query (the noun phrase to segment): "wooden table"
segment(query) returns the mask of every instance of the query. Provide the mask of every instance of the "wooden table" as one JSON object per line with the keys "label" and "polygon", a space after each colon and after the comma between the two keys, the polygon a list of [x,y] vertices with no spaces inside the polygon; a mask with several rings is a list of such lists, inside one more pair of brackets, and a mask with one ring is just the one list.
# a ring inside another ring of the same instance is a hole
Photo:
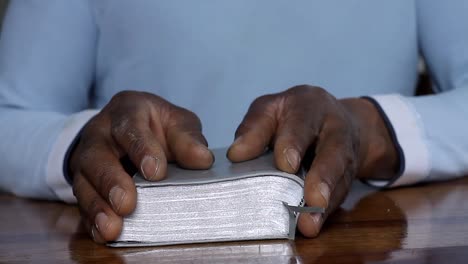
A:
{"label": "wooden table", "polygon": [[398,262],[411,263],[468,263],[468,178],[454,181],[386,191],[379,191],[359,183],[355,183],[351,193],[342,207],[330,220],[319,237],[315,239],[304,239],[299,236],[296,241],[276,240],[161,247],[117,249],[95,244],[87,235],[80,224],[77,208],[59,203],[26,200],[0,193],[0,262],[79,263],[166,263],[170,262],[181,263],[325,263],[333,262],[348,263]]}

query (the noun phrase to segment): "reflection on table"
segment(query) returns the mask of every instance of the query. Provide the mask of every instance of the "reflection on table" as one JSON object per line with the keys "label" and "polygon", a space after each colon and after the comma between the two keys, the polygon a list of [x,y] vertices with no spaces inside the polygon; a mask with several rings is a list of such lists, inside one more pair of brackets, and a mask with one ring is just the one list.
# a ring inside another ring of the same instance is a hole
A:
{"label": "reflection on table", "polygon": [[92,242],[80,223],[79,213],[76,207],[59,203],[26,200],[4,194],[0,196],[0,245],[0,262],[61,262],[89,263],[94,262],[117,263],[148,262],[167,263],[171,262],[182,263],[202,262],[207,263],[323,263],[331,262],[350,263],[366,263],[384,261],[399,261],[415,263],[443,263],[448,261],[463,263],[468,256],[468,204],[464,201],[468,194],[468,178],[437,184],[430,184],[416,187],[382,191],[358,183],[354,184],[352,191],[343,205],[328,221],[319,237],[315,239],[306,239],[298,235],[295,241],[279,240],[218,243],[140,248],[109,248]]}

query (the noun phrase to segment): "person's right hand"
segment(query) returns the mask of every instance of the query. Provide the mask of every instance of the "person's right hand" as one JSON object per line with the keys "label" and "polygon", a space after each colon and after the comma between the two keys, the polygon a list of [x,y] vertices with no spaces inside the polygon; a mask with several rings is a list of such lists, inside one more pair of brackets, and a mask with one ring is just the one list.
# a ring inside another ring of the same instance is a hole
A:
{"label": "person's right hand", "polygon": [[182,167],[192,169],[208,169],[214,161],[214,156],[207,147],[207,143],[202,133],[201,122],[195,114],[185,109],[176,106],[155,95],[142,92],[127,91],[116,94],[100,113],[90,120],[83,129],[78,143],[70,156],[69,165],[69,172],[73,178],[73,192],[77,199],[78,203],[85,226],[96,242],[102,243],[114,240],[119,236],[122,228],[122,217],[131,213],[135,208],[137,195],[133,180],[124,169],[120,161],[121,157],[128,157],[135,166],[146,179],[154,181],[159,180],[165,177],[168,161],[173,161]]}

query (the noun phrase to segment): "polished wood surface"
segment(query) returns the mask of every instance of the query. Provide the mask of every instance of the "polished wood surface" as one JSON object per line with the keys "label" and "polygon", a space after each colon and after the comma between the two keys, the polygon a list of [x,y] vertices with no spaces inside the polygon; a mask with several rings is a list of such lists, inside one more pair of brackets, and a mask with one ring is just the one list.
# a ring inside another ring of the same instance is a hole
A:
{"label": "polished wood surface", "polygon": [[379,191],[359,183],[355,184],[350,195],[339,211],[331,217],[320,236],[315,239],[306,239],[299,236],[295,241],[278,240],[207,244],[141,248],[123,248],[117,249],[95,244],[84,231],[80,223],[78,210],[73,206],[50,202],[35,201],[17,198],[6,194],[0,195],[0,263],[16,262],[21,263],[198,263],[368,263],[384,262],[423,263],[468,263],[468,177],[456,181],[383,191]]}

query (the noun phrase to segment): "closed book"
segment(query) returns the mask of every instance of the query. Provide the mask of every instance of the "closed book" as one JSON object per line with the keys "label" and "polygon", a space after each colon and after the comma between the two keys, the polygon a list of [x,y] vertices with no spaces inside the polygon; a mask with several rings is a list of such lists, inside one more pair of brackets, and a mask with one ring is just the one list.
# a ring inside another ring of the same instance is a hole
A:
{"label": "closed book", "polygon": [[107,245],[112,246],[147,246],[245,240],[280,239],[289,239],[294,238],[295,227],[297,219],[297,212],[305,211],[310,212],[323,212],[322,208],[302,207],[303,203],[304,172],[293,174],[280,171],[274,166],[273,153],[269,152],[255,159],[238,163],[231,163],[226,157],[226,149],[214,149],[215,162],[209,170],[189,170],[183,169],[174,164],[169,164],[166,178],[160,181],[154,182],[147,181],[137,173],[134,177],[135,184],[137,189],[137,205],[135,211],[130,215],[124,218],[122,231],[118,239]]}

